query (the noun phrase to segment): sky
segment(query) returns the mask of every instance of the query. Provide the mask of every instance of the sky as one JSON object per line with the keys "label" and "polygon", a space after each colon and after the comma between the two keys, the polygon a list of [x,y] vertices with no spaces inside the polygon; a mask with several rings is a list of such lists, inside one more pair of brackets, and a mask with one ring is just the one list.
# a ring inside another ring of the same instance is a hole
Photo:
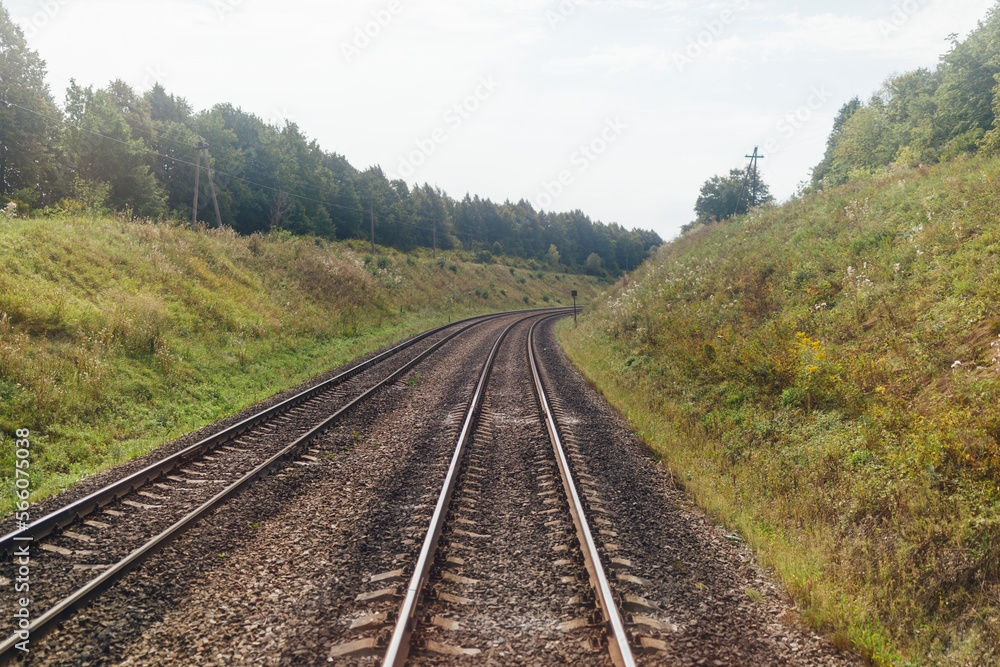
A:
{"label": "sky", "polygon": [[761,146],[760,175],[780,201],[792,195],[822,157],[833,119],[841,105],[857,94],[866,99],[892,74],[936,64],[950,34],[967,35],[996,0],[851,0],[807,3],[788,0],[371,0],[322,2],[311,0],[0,0],[47,64],[50,89],[60,103],[70,80],[100,88],[118,78],[143,91],[158,82],[199,110],[228,102],[275,124],[294,122],[326,151],[342,154],[359,170],[378,164],[392,177],[437,186],[458,199],[469,193],[499,201],[524,199],[547,211],[581,210],[594,219],[653,230],[669,240],[691,219],[699,188],[710,177],[748,164],[744,156]]}

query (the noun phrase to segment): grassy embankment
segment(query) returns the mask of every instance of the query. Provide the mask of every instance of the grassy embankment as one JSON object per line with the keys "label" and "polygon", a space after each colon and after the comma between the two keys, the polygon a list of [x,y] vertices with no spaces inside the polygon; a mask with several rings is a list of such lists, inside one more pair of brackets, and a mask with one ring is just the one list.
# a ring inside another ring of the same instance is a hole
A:
{"label": "grassy embankment", "polygon": [[810,623],[883,665],[1000,665],[1000,241],[1000,159],[976,158],[925,169],[897,172],[795,200],[781,207],[692,232],[668,245],[582,317],[578,329],[564,323],[559,334],[572,357],[715,518],[740,531],[782,578]]}
{"label": "grassy embankment", "polygon": [[461,254],[433,258],[384,250],[374,257],[350,247],[282,234],[240,237],[227,230],[197,233],[173,224],[146,224],[113,219],[6,219],[0,216],[0,471],[0,514],[11,510],[15,428],[29,428],[32,433],[32,498],[38,500],[92,473],[142,453],[387,343],[450,320],[479,313],[570,303],[569,291],[576,288],[585,299],[597,292],[596,280],[582,276],[557,274],[527,263],[521,268],[461,261]]}

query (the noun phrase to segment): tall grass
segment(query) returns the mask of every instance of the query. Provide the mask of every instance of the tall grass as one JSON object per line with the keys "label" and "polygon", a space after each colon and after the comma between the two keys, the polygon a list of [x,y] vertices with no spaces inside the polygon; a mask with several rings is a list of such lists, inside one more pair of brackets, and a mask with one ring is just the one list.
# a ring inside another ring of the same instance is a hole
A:
{"label": "tall grass", "polygon": [[526,270],[465,262],[458,256],[448,256],[449,271],[429,257],[385,251],[373,258],[350,247],[281,233],[241,237],[226,229],[195,232],[172,223],[155,224],[118,218],[0,219],[0,514],[10,509],[13,486],[14,429],[29,428],[33,433],[32,486],[36,500],[108,466],[146,452],[158,444],[230,414],[316,374],[411,333],[469,314],[539,305],[552,293],[565,302],[571,288],[593,296],[596,283],[584,277],[544,273],[542,279],[516,281]]}
{"label": "tall grass", "polygon": [[1000,661],[1000,265],[1000,159],[981,157],[924,169],[887,173],[691,233],[661,248],[659,256],[619,283],[574,328],[564,327],[560,334],[571,355],[720,521],[740,529],[784,580],[813,625],[853,645],[877,664],[988,665]]}

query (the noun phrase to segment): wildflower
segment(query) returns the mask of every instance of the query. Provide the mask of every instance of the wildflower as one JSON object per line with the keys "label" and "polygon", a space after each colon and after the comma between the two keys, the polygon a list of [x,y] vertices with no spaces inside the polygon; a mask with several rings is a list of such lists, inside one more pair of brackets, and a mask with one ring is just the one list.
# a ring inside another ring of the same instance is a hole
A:
{"label": "wildflower", "polygon": [[951,368],[957,368],[963,366],[963,362],[959,361],[961,360],[957,360],[952,364]]}

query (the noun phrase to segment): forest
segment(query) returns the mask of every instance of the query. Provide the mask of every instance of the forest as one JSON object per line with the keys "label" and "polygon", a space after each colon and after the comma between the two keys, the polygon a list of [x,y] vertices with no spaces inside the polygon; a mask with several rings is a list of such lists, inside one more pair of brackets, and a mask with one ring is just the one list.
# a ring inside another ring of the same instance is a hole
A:
{"label": "forest", "polygon": [[498,203],[469,194],[458,200],[436,187],[391,180],[378,165],[359,171],[342,155],[324,150],[292,121],[278,127],[230,103],[221,103],[208,110],[195,111],[187,101],[157,85],[141,93],[119,79],[100,89],[71,83],[60,108],[47,85],[45,63],[31,47],[5,8],[0,4],[0,206],[16,203],[18,215],[103,214],[116,210],[141,218],[191,220],[199,141],[208,143],[221,220],[217,219],[203,167],[197,218],[209,226],[227,225],[241,234],[279,230],[331,240],[369,238],[373,219],[376,243],[408,252],[418,247],[465,250],[484,262],[498,256],[525,258],[593,275],[617,275],[640,264],[663,241],[652,231],[627,229],[620,224],[595,221],[579,210],[555,213],[535,210],[526,200]]}
{"label": "forest", "polygon": [[[836,115],[823,158],[813,170],[803,194],[841,185],[853,180],[863,180],[894,169],[905,169],[943,162],[977,153],[996,153],[1000,147],[1000,11],[998,4],[992,8],[974,30],[963,40],[956,34],[949,35],[949,46],[934,69],[922,68],[889,77],[867,102],[856,96],[844,104]],[[757,200],[742,195],[747,191],[747,170],[738,168],[725,175],[715,175],[703,183],[694,207],[696,218],[681,228],[683,232],[748,213],[752,208],[775,203],[766,184],[760,183]]]}
{"label": "forest", "polygon": [[836,117],[823,160],[813,169],[811,185],[814,189],[833,186],[895,166],[906,168],[937,163],[980,151],[996,151],[1000,146],[1000,128],[997,123],[1000,106],[1000,9],[996,5],[964,40],[954,33],[949,38],[950,48],[942,55],[936,69],[923,68],[892,76],[866,102],[857,96],[844,104]]}

